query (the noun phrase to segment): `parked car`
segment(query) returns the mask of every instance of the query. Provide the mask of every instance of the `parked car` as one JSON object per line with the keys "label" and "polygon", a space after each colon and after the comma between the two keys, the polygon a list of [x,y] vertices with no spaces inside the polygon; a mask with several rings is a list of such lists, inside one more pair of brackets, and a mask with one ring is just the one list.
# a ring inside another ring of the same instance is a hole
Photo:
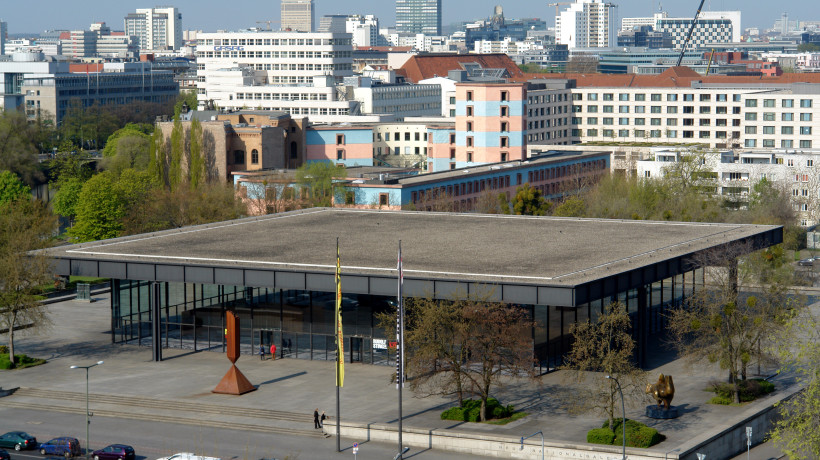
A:
{"label": "parked car", "polygon": [[67,458],[69,457],[78,456],[83,454],[79,441],[75,438],[69,437],[59,437],[43,443],[39,445],[39,450],[42,455],[61,455]]}
{"label": "parked car", "polygon": [[191,453],[178,453],[168,457],[163,457],[156,460],[222,460],[218,458],[201,456]]}
{"label": "parked car", "polygon": [[811,258],[802,259],[798,261],[798,265],[801,266],[812,266],[816,263],[815,262],[820,260],[820,257],[809,257]]}
{"label": "parked car", "polygon": [[127,445],[117,444],[113,444],[101,449],[93,451],[93,460],[135,460],[135,451],[133,447]]}
{"label": "parked car", "polygon": [[14,431],[3,434],[0,438],[0,447],[13,448],[17,451],[36,448],[37,442],[35,437],[29,435],[28,433],[20,431]]}
{"label": "parked car", "polygon": [[10,460],[10,456],[8,452],[2,449],[0,449],[0,460]]}

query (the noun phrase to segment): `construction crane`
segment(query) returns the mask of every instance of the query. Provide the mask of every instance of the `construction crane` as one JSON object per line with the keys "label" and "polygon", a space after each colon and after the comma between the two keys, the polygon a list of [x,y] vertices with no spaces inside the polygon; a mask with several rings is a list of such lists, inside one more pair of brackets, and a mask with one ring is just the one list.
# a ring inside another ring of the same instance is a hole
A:
{"label": "construction crane", "polygon": [[256,21],[257,24],[267,24],[267,29],[265,30],[271,31],[272,29],[271,24],[274,23],[280,23],[280,21],[278,20],[267,20],[265,21]]}
{"label": "construction crane", "polygon": [[558,16],[560,12],[559,11],[559,7],[562,5],[570,5],[573,3],[571,2],[559,2],[555,3],[548,3],[548,6],[554,6],[556,10],[556,16]]}
{"label": "construction crane", "polygon": [[689,41],[690,41],[692,35],[698,18],[705,1],[706,0],[701,0],[698,8],[694,17],[688,33],[686,38],[682,46],[681,53],[677,62],[677,66],[681,66],[685,51]]}

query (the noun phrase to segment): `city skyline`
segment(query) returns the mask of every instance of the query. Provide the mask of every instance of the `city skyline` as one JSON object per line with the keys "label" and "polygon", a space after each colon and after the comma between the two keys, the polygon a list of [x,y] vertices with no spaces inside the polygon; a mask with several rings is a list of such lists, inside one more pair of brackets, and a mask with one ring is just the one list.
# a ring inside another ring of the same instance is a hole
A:
{"label": "city skyline", "polygon": [[[67,9],[63,0],[44,0],[38,4],[38,14],[32,14],[31,9],[19,3],[6,5],[1,20],[7,21],[9,34],[38,33],[53,29],[85,30],[93,22],[104,21],[114,30],[122,30],[124,16],[136,8],[153,8],[156,2],[106,2],[102,0],[79,0]],[[280,5],[278,1],[262,0],[246,0],[239,9],[225,8],[224,3],[212,1],[177,0],[168,4],[177,7],[182,15],[183,29],[192,30],[215,31],[219,29],[232,30],[251,27],[268,27],[264,24],[256,21],[278,21],[280,17]],[[546,20],[549,27],[553,25],[555,8],[546,6],[547,2],[537,8],[525,2],[500,2],[496,0],[444,0],[442,7],[443,24],[480,19],[490,16],[495,5],[499,4],[503,7],[506,18],[539,17]],[[820,20],[801,12],[811,11],[809,0],[792,0],[782,4],[769,3],[749,8],[747,3],[740,0],[709,1],[704,6],[704,10],[742,10],[742,27],[770,28],[785,10],[791,20]],[[379,17],[385,27],[395,24],[395,1],[376,3],[357,0],[341,3],[316,0],[316,18],[331,14],[373,14]],[[658,2],[644,0],[627,5],[621,4],[618,10],[618,20],[623,17],[646,16],[658,10]],[[691,4],[678,2],[662,6],[670,15],[684,17],[693,16],[698,2],[693,0]]]}

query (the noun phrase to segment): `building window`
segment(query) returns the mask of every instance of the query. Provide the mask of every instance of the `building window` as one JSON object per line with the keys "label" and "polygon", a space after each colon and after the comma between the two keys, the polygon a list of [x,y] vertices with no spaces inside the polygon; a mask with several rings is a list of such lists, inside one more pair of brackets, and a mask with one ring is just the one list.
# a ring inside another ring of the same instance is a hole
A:
{"label": "building window", "polygon": [[388,206],[389,204],[389,195],[386,193],[380,193],[379,196],[379,206]]}
{"label": "building window", "polygon": [[473,146],[473,138],[472,136],[468,136],[466,139],[466,146],[470,147]]}
{"label": "building window", "polygon": [[773,148],[775,145],[775,141],[772,139],[764,139],[762,142],[763,147],[768,148]]}
{"label": "building window", "polygon": [[812,141],[810,140],[800,140],[800,148],[812,148]]}
{"label": "building window", "polygon": [[781,140],[781,148],[792,148],[793,146],[793,141],[791,140]]}
{"label": "building window", "polygon": [[345,158],[345,150],[343,149],[337,149],[336,154],[336,159],[339,160],[344,160]]}
{"label": "building window", "polygon": [[746,139],[745,142],[744,146],[748,148],[752,148],[756,147],[756,140],[754,139]]}
{"label": "building window", "polygon": [[782,118],[782,121],[792,121],[794,120],[793,113],[783,113],[781,114]]}
{"label": "building window", "polygon": [[803,108],[811,108],[812,106],[812,100],[810,99],[801,99],[800,103],[800,107]]}
{"label": "building window", "polygon": [[258,150],[254,149],[252,150],[251,163],[254,164],[258,164],[259,162],[259,157]]}
{"label": "building window", "polygon": [[745,106],[748,107],[757,107],[757,100],[755,99],[747,99],[745,102]]}
{"label": "building window", "polygon": [[473,153],[471,152],[467,152],[467,162],[472,162],[473,160]]}
{"label": "building window", "polygon": [[473,116],[473,106],[467,106],[466,109],[466,116]]}
{"label": "building window", "polygon": [[466,129],[468,132],[473,131],[473,123],[469,121],[468,120],[466,127]]}
{"label": "building window", "polygon": [[755,126],[746,126],[745,129],[745,133],[748,134],[757,134],[757,127]]}
{"label": "building window", "polygon": [[793,135],[793,131],[794,131],[792,126],[785,126],[781,127],[781,134],[789,135]]}
{"label": "building window", "polygon": [[344,145],[345,143],[345,135],[343,134],[337,134],[336,137],[336,145]]}
{"label": "building window", "polygon": [[501,101],[508,101],[509,99],[509,95],[508,91],[501,91]]}
{"label": "building window", "polygon": [[792,99],[783,99],[782,102],[782,107],[785,108],[790,108],[794,107],[794,100]]}
{"label": "building window", "polygon": [[773,99],[764,99],[763,102],[763,107],[775,107],[775,100]]}
{"label": "building window", "polygon": [[508,137],[501,137],[500,140],[500,146],[503,147],[508,147],[509,145],[509,141]]}
{"label": "building window", "polygon": [[456,135],[453,133],[451,133],[450,136],[450,144],[455,144],[456,140]]}
{"label": "building window", "polygon": [[502,152],[501,155],[501,160],[502,162],[506,162],[508,159],[508,153],[504,152]]}
{"label": "building window", "polygon": [[509,116],[509,107],[507,106],[501,106],[500,111],[500,116],[504,117]]}
{"label": "building window", "polygon": [[502,122],[501,125],[501,132],[508,132],[509,130],[509,126],[508,122]]}
{"label": "building window", "polygon": [[410,141],[411,139],[410,132],[405,132],[404,140],[406,141]]}
{"label": "building window", "polygon": [[242,150],[235,150],[234,153],[234,164],[244,164],[245,162],[245,152]]}
{"label": "building window", "polygon": [[473,99],[473,91],[467,91],[466,94],[467,101],[472,101]]}
{"label": "building window", "polygon": [[775,132],[775,127],[773,126],[764,126],[763,129],[763,134],[774,134]]}
{"label": "building window", "polygon": [[450,150],[450,159],[455,159],[456,155],[456,149],[452,148]]}
{"label": "building window", "polygon": [[613,99],[613,94],[611,93],[604,93],[603,96],[603,100],[606,101],[612,101]]}

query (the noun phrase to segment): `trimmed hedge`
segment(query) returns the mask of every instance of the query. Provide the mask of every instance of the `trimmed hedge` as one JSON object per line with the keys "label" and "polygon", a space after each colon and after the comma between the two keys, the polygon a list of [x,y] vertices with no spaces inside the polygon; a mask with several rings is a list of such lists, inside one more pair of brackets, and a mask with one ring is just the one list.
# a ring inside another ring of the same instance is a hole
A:
{"label": "trimmed hedge", "polygon": [[615,434],[607,428],[597,428],[590,430],[587,434],[587,442],[589,443],[611,445],[613,444],[615,438]]}
{"label": "trimmed hedge", "polygon": [[[626,445],[632,447],[648,448],[665,440],[665,436],[661,434],[655,429],[633,420],[626,419]],[[615,419],[613,428],[610,429],[608,420],[604,421],[602,428],[590,430],[587,435],[587,442],[591,443],[613,445],[623,445],[622,432],[622,419]]]}
{"label": "trimmed hedge", "polygon": [[[469,399],[464,401],[461,407],[452,407],[442,412],[440,416],[442,420],[448,420],[472,422],[479,422],[480,418],[481,400],[475,400]],[[488,398],[486,407],[488,419],[501,419],[509,417],[515,412],[513,405],[502,406],[495,398]]]}

